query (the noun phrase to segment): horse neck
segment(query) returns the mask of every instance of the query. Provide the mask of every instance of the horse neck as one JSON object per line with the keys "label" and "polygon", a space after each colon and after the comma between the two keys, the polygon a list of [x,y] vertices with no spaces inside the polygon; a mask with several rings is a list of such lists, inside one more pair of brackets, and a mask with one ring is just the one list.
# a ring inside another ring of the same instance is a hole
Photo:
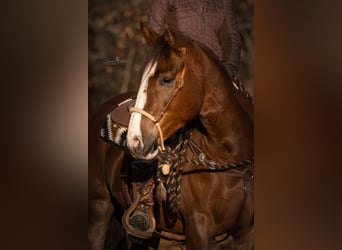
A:
{"label": "horse neck", "polygon": [[249,158],[253,156],[253,125],[250,116],[241,105],[237,98],[237,93],[233,86],[226,77],[224,69],[216,68],[212,62],[210,67],[204,67],[203,69],[205,73],[203,81],[205,85],[205,95],[200,113],[200,120],[206,131],[206,136],[201,141],[202,147],[207,148],[207,150],[216,149],[212,152],[221,152],[222,156],[226,159],[228,154],[232,160],[241,160]]}

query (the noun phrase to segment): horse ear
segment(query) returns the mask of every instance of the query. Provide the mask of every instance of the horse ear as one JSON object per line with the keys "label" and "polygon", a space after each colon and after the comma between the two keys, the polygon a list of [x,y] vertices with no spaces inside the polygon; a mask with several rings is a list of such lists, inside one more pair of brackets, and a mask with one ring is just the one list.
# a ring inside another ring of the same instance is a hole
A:
{"label": "horse ear", "polygon": [[140,27],[142,32],[145,39],[145,40],[149,46],[156,40],[159,35],[157,33],[150,29],[141,22],[140,23]]}
{"label": "horse ear", "polygon": [[165,27],[165,31],[164,36],[165,40],[171,47],[175,47],[176,43],[175,34],[171,27],[170,26],[166,24]]}
{"label": "horse ear", "polygon": [[[168,25],[166,23],[165,27],[165,31],[164,36],[165,41],[172,47],[176,48],[176,49],[180,55],[185,55],[186,53],[186,48],[184,47],[178,47],[177,44],[177,40],[176,35],[172,28]],[[180,45],[179,43],[178,45]]]}

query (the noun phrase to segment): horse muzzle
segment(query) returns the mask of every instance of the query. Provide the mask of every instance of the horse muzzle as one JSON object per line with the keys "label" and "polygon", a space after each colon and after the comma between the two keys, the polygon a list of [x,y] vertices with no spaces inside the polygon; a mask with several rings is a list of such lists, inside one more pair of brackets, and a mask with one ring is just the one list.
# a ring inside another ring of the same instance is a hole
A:
{"label": "horse muzzle", "polygon": [[156,136],[152,136],[149,138],[153,137],[156,139],[152,140],[154,139],[146,140],[144,141],[142,136],[135,135],[135,136],[127,138],[127,146],[131,154],[134,158],[140,159],[144,159],[149,160],[154,158],[158,153],[157,140],[158,139]]}
{"label": "horse muzzle", "polygon": [[[160,144],[161,149],[164,150],[164,138],[161,127],[159,123],[159,119],[157,119],[153,116],[147,112],[141,109],[135,107],[131,107],[130,112],[132,113],[127,135],[127,145],[133,157],[143,159],[152,159],[157,155],[158,151],[158,139]],[[140,117],[144,119],[136,119]]]}

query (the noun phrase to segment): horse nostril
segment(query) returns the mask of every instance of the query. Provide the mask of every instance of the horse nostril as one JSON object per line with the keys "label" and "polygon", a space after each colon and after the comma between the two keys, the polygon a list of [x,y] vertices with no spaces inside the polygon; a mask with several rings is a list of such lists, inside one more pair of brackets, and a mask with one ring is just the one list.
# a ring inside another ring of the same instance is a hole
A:
{"label": "horse nostril", "polygon": [[141,146],[142,142],[142,137],[141,136],[137,136],[137,135],[133,137],[133,146],[136,147]]}
{"label": "horse nostril", "polygon": [[134,136],[133,140],[136,142],[140,142],[141,141],[141,137],[139,136]]}

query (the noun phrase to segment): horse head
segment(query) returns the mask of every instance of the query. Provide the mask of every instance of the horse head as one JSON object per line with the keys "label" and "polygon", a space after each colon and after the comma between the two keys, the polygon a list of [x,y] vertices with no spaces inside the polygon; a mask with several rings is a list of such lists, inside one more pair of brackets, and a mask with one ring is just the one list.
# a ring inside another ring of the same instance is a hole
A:
{"label": "horse head", "polygon": [[145,40],[150,47],[146,55],[141,81],[135,105],[131,110],[131,116],[128,128],[127,141],[127,145],[133,156],[137,158],[148,159],[153,158],[158,153],[158,145],[163,146],[163,141],[169,137],[199,113],[201,106],[204,91],[190,66],[190,60],[194,59],[194,56],[188,56],[192,44],[175,32],[168,26],[165,27],[165,33],[160,36],[143,25],[141,25],[142,30]]}

